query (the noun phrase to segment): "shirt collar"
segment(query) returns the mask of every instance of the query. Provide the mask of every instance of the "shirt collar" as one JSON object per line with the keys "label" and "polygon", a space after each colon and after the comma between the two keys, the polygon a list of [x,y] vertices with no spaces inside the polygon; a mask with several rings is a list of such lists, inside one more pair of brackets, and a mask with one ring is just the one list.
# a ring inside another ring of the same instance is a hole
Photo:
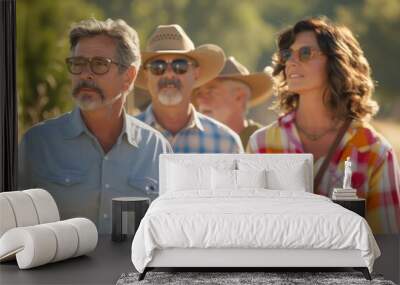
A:
{"label": "shirt collar", "polygon": [[192,104],[190,104],[191,112],[191,117],[186,128],[197,128],[202,131],[204,131],[204,127],[199,117],[199,113],[196,110]]}
{"label": "shirt collar", "polygon": [[137,130],[138,126],[135,122],[134,118],[130,116],[123,109],[123,128],[120,136],[118,139],[119,142],[124,133],[125,135],[126,133],[127,141],[133,146],[138,147],[138,142],[137,138],[138,134]]}
{"label": "shirt collar", "polygon": [[296,111],[293,111],[279,117],[278,121],[280,126],[286,128],[291,128],[294,124],[295,117],[296,115]]}
{"label": "shirt collar", "polygon": [[[197,112],[192,104],[190,104],[191,114],[191,116],[187,124],[183,129],[197,128],[202,131],[204,131],[204,127],[200,120],[198,112]],[[153,109],[152,108],[152,104],[150,104],[147,108],[144,114],[144,118],[143,121],[147,124],[152,126],[161,131],[166,131],[157,121],[154,115]]]}
{"label": "shirt collar", "polygon": [[70,114],[69,119],[69,121],[63,126],[65,138],[74,138],[78,136],[82,133],[88,131],[86,126],[81,116],[79,108],[76,107]]}
{"label": "shirt collar", "polygon": [[[64,126],[64,133],[65,137],[71,139],[75,138],[84,133],[88,134],[90,136],[94,135],[88,130],[86,125],[83,120],[80,111],[80,110],[77,106],[70,114],[69,121]],[[138,147],[137,138],[137,132],[134,132],[137,126],[132,118],[123,110],[123,127],[120,135],[118,138],[117,143],[120,143],[124,134],[126,134],[127,141],[133,146]]]}

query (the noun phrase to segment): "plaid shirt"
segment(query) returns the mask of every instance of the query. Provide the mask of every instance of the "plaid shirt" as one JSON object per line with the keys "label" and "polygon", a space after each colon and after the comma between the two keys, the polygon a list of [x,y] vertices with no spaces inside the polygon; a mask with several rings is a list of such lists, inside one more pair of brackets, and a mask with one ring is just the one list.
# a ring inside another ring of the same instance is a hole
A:
{"label": "plaid shirt", "polygon": [[[358,197],[366,199],[367,208],[366,219],[375,234],[400,233],[400,169],[393,150],[390,144],[368,124],[358,121],[353,121],[336,150],[325,173],[318,189],[314,189],[314,193],[329,196],[334,187],[341,188],[344,174],[344,163],[347,157],[351,157],[352,165],[352,187],[356,188]],[[296,112],[292,112],[278,118],[274,123],[257,131],[251,136],[247,150],[251,153],[305,153],[294,122]],[[315,164],[319,166],[324,158],[320,158]]]}
{"label": "plaid shirt", "polygon": [[242,153],[244,152],[240,137],[232,130],[223,124],[196,111],[192,105],[191,108],[191,113],[192,115],[186,127],[185,127],[176,134],[174,135],[160,125],[156,120],[153,113],[151,104],[145,111],[137,116],[138,119],[146,123],[161,132],[165,136],[172,146],[174,153]]}

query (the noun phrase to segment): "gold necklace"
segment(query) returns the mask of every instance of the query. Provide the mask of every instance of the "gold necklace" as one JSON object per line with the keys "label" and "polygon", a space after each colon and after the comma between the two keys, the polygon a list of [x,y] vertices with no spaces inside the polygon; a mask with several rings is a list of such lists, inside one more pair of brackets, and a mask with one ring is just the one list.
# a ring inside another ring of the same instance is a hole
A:
{"label": "gold necklace", "polygon": [[336,121],[333,121],[332,126],[326,130],[323,131],[323,132],[315,134],[316,133],[310,133],[303,128],[295,121],[295,124],[298,130],[306,136],[306,138],[312,141],[316,141],[327,135],[329,133],[337,130],[337,126]]}

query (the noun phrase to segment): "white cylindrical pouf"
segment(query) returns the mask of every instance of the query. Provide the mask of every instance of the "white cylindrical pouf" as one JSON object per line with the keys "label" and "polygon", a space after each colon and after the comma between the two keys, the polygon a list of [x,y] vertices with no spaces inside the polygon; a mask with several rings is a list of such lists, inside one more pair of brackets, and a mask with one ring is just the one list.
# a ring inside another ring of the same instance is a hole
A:
{"label": "white cylindrical pouf", "polygon": [[93,222],[84,218],[76,218],[68,220],[26,227],[19,227],[8,230],[0,239],[0,261],[4,261],[16,258],[20,269],[26,269],[82,255],[94,250],[97,244],[98,238],[97,230]]}
{"label": "white cylindrical pouf", "polygon": [[35,208],[38,215],[39,224],[49,223],[61,220],[60,219],[58,208],[55,201],[48,191],[41,189],[29,189],[22,192],[29,195],[34,203]]}
{"label": "white cylindrical pouf", "polygon": [[13,210],[10,203],[7,198],[2,196],[0,192],[0,237],[6,232],[10,229],[14,228],[18,225],[16,225],[16,221]]}
{"label": "white cylindrical pouf", "polygon": [[56,237],[52,230],[48,228],[37,225],[36,226],[22,227],[14,228],[6,232],[0,240],[0,258],[10,255],[16,254],[17,263],[20,269],[26,269],[42,265],[51,262],[56,253],[57,244]]}
{"label": "white cylindrical pouf", "polygon": [[62,221],[71,224],[75,228],[78,233],[79,242],[78,247],[74,257],[85,254],[95,249],[97,245],[98,239],[98,234],[97,229],[94,223],[88,219],[84,218],[74,218],[68,220]]}
{"label": "white cylindrical pouf", "polygon": [[9,192],[4,192],[0,194],[9,201],[14,213],[16,221],[16,227],[22,227],[35,225],[39,223],[38,216],[34,205],[32,200],[29,195],[21,191],[13,191]]}
{"label": "white cylindrical pouf", "polygon": [[54,257],[50,262],[55,262],[73,257],[78,247],[78,240],[79,242],[78,234],[71,224],[60,221],[58,222],[44,224],[41,226],[51,229],[54,233],[56,235],[57,247],[56,253]]}

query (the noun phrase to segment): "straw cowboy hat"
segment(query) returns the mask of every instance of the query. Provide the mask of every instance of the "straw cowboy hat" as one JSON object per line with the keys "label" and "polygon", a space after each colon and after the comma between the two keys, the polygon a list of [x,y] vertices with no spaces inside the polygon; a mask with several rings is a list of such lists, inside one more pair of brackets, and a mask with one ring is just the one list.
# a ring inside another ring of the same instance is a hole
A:
{"label": "straw cowboy hat", "polygon": [[225,64],[221,72],[217,77],[219,79],[228,79],[237,80],[242,82],[249,86],[251,90],[251,96],[249,102],[250,107],[253,107],[261,103],[271,96],[272,92],[271,92],[273,84],[272,69],[268,66],[261,72],[253,73],[249,73],[248,69],[231,56],[225,60]]}
{"label": "straw cowboy hat", "polygon": [[223,67],[225,56],[223,51],[219,46],[211,44],[205,44],[196,48],[191,40],[181,27],[176,24],[172,25],[159,25],[149,39],[146,49],[141,53],[143,65],[140,69],[136,80],[135,85],[141,88],[147,89],[147,74],[143,68],[149,60],[160,55],[171,54],[179,54],[184,55],[196,61],[199,67],[199,76],[195,82],[194,87],[202,85],[216,77]]}

